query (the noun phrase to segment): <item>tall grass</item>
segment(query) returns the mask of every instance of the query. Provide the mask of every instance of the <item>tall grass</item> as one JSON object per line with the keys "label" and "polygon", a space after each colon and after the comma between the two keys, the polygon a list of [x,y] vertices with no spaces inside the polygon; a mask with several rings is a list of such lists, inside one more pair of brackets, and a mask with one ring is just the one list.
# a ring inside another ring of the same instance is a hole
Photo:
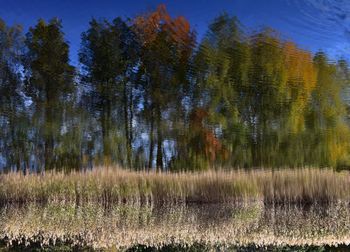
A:
{"label": "tall grass", "polygon": [[[243,204],[177,205],[168,207],[124,205],[114,205],[107,209],[94,203],[84,205],[51,203],[44,206],[33,203],[20,206],[12,205],[8,207],[0,208],[0,240],[9,247],[23,245],[18,251],[30,251],[35,246],[40,248],[44,251],[57,251],[57,246],[49,250],[49,246],[64,245],[71,249],[64,251],[91,251],[95,249],[99,251],[142,251],[134,248],[139,245],[147,248],[163,248],[166,252],[166,246],[179,246],[185,248],[200,244],[212,251],[295,251],[294,249],[284,250],[279,248],[285,246],[337,246],[350,244],[350,210],[347,203],[331,204],[326,206],[312,205],[307,208],[291,205],[287,206],[281,205],[268,206],[261,203]],[[173,251],[201,251],[203,250],[174,249]],[[315,251],[307,248],[301,251]],[[266,249],[271,246],[275,249]],[[156,251],[150,249],[144,251]]]}
{"label": "tall grass", "polygon": [[272,203],[319,203],[341,201],[350,201],[350,174],[346,172],[338,172],[328,169],[305,168],[299,169],[266,170],[261,169],[248,171],[241,170],[227,171],[211,171],[199,173],[188,172],[172,173],[137,172],[116,168],[98,167],[91,171],[66,174],[57,172],[48,172],[43,175],[29,175],[25,176],[20,173],[12,173],[0,175],[0,203],[6,203],[15,202],[19,203],[32,202],[73,202],[77,203],[92,202],[98,202],[106,204],[117,203],[138,203],[142,204],[155,203],[222,203],[246,201],[262,201],[267,204]]}

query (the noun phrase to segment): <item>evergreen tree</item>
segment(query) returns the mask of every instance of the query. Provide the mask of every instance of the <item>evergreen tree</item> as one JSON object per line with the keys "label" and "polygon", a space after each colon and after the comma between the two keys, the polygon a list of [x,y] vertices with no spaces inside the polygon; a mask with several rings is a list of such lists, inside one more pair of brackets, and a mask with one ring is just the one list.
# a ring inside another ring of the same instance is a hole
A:
{"label": "evergreen tree", "polygon": [[31,99],[34,113],[32,120],[35,131],[34,135],[35,152],[41,168],[52,169],[57,167],[58,158],[57,147],[60,143],[62,130],[65,131],[63,122],[67,104],[67,99],[75,92],[75,86],[73,81],[74,69],[69,63],[69,45],[64,39],[64,35],[62,31],[61,21],[57,19],[53,19],[47,23],[44,20],[40,19],[35,27],[30,28],[26,40],[27,49],[25,71],[26,69],[26,95]]}

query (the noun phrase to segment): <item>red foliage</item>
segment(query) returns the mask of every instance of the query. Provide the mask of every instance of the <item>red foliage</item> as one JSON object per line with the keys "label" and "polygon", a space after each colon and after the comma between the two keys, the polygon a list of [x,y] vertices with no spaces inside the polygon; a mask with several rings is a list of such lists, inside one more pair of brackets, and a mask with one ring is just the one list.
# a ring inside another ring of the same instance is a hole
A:
{"label": "red foliage", "polygon": [[208,116],[208,112],[204,109],[200,108],[196,108],[192,113],[190,117],[190,129],[192,133],[193,137],[192,146],[191,146],[197,154],[203,155],[211,162],[216,160],[218,156],[226,157],[227,153],[224,148],[222,144],[212,131],[205,126],[204,121]]}
{"label": "red foliage", "polygon": [[170,35],[169,37],[179,46],[184,46],[185,48],[189,45],[193,44],[194,39],[194,35],[191,31],[189,22],[187,21],[185,17],[181,16],[174,18],[171,17],[167,11],[165,6],[166,5],[162,4],[158,6],[156,11],[139,16],[135,18],[134,22],[136,29],[138,33],[142,39],[145,45],[152,43],[160,32],[165,32]]}

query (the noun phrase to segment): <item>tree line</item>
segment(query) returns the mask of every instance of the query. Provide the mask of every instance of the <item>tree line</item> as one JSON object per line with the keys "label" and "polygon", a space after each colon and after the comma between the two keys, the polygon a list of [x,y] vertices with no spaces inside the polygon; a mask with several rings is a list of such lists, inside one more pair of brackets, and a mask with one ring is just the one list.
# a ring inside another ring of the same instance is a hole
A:
{"label": "tree line", "polygon": [[200,170],[212,167],[294,167],[307,166],[347,168],[350,163],[350,126],[348,118],[348,92],[349,69],[346,60],[330,60],[324,52],[313,54],[300,48],[291,41],[283,39],[279,33],[269,28],[264,28],[254,32],[247,32],[237,18],[224,13],[213,20],[202,40],[197,42],[196,33],[184,17],[171,17],[163,4],[155,10],[130,19],[92,19],[87,30],[82,33],[78,67],[71,66],[69,59],[69,43],[65,40],[60,19],[53,19],[47,22],[41,19],[24,35],[21,25],[9,26],[0,19],[0,166],[5,170],[41,171],[54,169],[67,171],[85,169],[100,165],[116,165],[138,169],[177,170]]}

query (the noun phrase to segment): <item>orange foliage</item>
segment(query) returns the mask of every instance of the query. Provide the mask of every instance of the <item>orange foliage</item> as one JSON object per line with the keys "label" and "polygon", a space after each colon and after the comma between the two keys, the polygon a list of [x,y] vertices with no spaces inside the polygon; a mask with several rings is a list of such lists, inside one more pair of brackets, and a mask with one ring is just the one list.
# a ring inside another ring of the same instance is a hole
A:
{"label": "orange foliage", "polygon": [[204,154],[210,161],[214,161],[221,153],[223,157],[227,156],[222,144],[212,131],[208,129],[204,126],[204,121],[208,114],[206,110],[200,108],[196,108],[192,113],[190,117],[190,128],[193,133],[195,141],[194,146],[192,146],[197,154]]}
{"label": "orange foliage", "polygon": [[188,46],[188,45],[193,43],[194,39],[194,35],[191,31],[189,22],[182,16],[172,18],[167,11],[165,6],[166,5],[162,4],[158,6],[156,11],[143,15],[136,17],[134,21],[135,27],[142,40],[145,45],[149,44],[156,40],[157,36],[160,32],[165,32],[170,35],[170,39],[178,45]]}
{"label": "orange foliage", "polygon": [[315,88],[316,84],[316,72],[314,67],[311,53],[300,49],[292,42],[285,42],[284,47],[285,61],[287,69],[287,76],[289,85],[300,88],[304,90],[306,94],[310,94],[313,89]]}

